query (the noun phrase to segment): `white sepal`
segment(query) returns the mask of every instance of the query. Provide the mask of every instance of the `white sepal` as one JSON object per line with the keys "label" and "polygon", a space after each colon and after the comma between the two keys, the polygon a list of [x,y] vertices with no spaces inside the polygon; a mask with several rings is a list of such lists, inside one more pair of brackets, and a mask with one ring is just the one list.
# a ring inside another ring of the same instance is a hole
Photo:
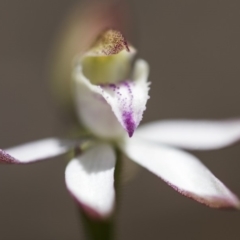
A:
{"label": "white sepal", "polygon": [[239,199],[221,182],[217,178],[194,156],[186,152],[163,145],[159,145],[140,140],[135,137],[126,141],[121,147],[122,149],[128,157],[158,176],[180,193],[210,207],[217,208],[239,208],[240,204]]}
{"label": "white sepal", "polygon": [[114,181],[114,172],[116,161],[116,157],[113,149],[110,145],[102,143],[103,144],[98,144],[93,147],[85,152],[81,155],[76,157],[70,161],[66,169],[65,176],[66,185],[71,194],[75,199],[81,206],[86,213],[90,216],[94,218],[105,218],[109,216],[112,212],[114,207],[115,200]]}
{"label": "white sepal", "polygon": [[135,134],[140,138],[154,142],[158,143],[162,143],[182,148],[193,150],[205,150],[216,149],[228,146],[240,140],[240,119],[230,119],[228,120],[221,120],[217,121],[209,120],[171,120],[159,121],[147,124],[145,124],[139,128]]}
{"label": "white sepal", "polygon": [[39,141],[34,141],[20,145],[3,150],[5,151],[0,150],[0,162],[7,163],[29,163],[57,156],[65,153],[70,149],[77,145],[76,141],[65,140],[54,138],[45,138],[47,139],[37,140]]}

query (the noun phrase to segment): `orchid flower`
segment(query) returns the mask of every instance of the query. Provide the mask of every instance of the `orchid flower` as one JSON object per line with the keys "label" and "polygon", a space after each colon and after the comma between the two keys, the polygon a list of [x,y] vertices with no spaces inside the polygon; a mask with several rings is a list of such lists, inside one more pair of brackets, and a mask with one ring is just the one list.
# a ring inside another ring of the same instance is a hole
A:
{"label": "orchid flower", "polygon": [[85,142],[80,137],[79,140],[49,138],[32,142],[0,151],[0,163],[23,164],[31,163],[57,156],[72,151],[72,157],[67,165],[65,173],[66,186],[73,198],[78,202],[85,213],[92,218],[105,219],[112,215],[114,209],[116,196],[114,188],[116,161],[122,161],[121,157],[126,156],[130,159],[159,177],[178,192],[210,207],[217,208],[240,208],[240,203],[238,198],[219,180],[193,155],[180,149],[195,150],[207,150],[221,148],[232,144],[240,139],[240,119],[216,121],[204,120],[182,120],[160,121],[143,125],[137,128],[142,118],[148,98],[149,86],[148,78],[149,66],[145,60],[139,59],[132,65],[133,60],[136,50],[127,42],[119,31],[110,29],[103,32],[97,39],[90,49],[78,58],[74,67],[72,88],[74,94],[76,110],[80,121],[91,134]]}

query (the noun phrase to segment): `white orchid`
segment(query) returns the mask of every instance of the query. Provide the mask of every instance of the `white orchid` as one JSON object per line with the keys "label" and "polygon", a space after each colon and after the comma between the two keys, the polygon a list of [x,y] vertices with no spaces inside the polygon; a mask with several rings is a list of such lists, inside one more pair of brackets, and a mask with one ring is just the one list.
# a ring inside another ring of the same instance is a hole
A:
{"label": "white orchid", "polygon": [[76,108],[80,121],[92,134],[85,144],[82,139],[76,140],[66,140],[55,138],[50,138],[37,141],[0,151],[0,162],[4,163],[23,164],[30,163],[60,155],[74,149],[74,155],[67,165],[65,175],[66,185],[70,193],[89,216],[99,218],[106,218],[113,212],[115,203],[114,174],[117,161],[122,161],[121,157],[126,156],[131,160],[155,174],[180,193],[197,201],[214,208],[240,208],[240,203],[238,198],[203,165],[196,157],[191,154],[179,149],[200,150],[216,149],[230,145],[239,140],[240,136],[240,120],[209,121],[205,120],[199,121],[182,120],[162,121],[143,125],[137,128],[142,118],[148,98],[149,85],[147,81],[149,70],[147,62],[143,60],[136,60],[132,71],[131,63],[136,50],[128,44],[120,33],[114,30],[106,30],[98,39],[92,48],[78,59],[74,71],[73,91],[75,96]]}

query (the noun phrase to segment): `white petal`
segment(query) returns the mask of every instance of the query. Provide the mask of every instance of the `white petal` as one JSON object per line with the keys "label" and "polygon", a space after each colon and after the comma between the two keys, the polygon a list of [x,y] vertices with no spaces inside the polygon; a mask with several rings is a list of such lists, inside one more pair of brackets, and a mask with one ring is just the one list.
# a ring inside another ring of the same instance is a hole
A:
{"label": "white petal", "polygon": [[211,207],[218,208],[232,207],[236,208],[240,208],[240,203],[236,196],[229,190],[195,157],[190,154],[183,151],[164,146],[159,146],[149,142],[136,139],[129,139],[122,147],[123,151],[129,156],[129,158],[138,163],[161,178],[173,188],[182,194],[195,200]]}
{"label": "white petal", "polygon": [[117,84],[93,85],[82,73],[82,69],[80,65],[78,67],[75,76],[75,85],[77,109],[81,120],[93,133],[101,137],[110,138],[115,138],[124,134],[123,128],[131,136],[141,121],[143,112],[145,110],[148,97],[149,85],[147,81],[148,73],[148,64],[143,60],[138,60],[136,63],[134,72],[133,81],[125,81]]}
{"label": "white petal", "polygon": [[46,139],[40,140],[27,143],[7,149],[3,151],[0,151],[0,162],[11,163],[28,163],[37,161],[57,156],[67,152],[71,147],[76,146],[76,142],[67,141],[54,138],[48,138]]}
{"label": "white petal", "polygon": [[86,213],[93,217],[100,218],[104,218],[110,215],[113,209],[114,205],[115,198],[114,183],[114,170],[116,162],[116,159],[114,151],[110,145],[106,144],[99,144],[86,151],[83,155],[76,157],[72,160],[71,160],[66,169],[65,176],[66,184],[68,189],[73,196],[80,204],[82,206]]}
{"label": "white petal", "polygon": [[143,125],[137,130],[136,135],[143,139],[166,144],[192,150],[199,150],[216,149],[224,147],[232,144],[240,140],[240,119],[234,119],[236,120],[230,119],[232,120],[213,121],[207,120],[181,120],[161,121]]}

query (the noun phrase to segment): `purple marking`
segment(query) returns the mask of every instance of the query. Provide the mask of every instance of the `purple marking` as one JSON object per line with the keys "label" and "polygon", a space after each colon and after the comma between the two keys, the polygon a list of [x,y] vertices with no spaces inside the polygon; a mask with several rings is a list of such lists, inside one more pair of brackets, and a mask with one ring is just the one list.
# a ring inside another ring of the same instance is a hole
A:
{"label": "purple marking", "polygon": [[128,133],[129,137],[132,137],[134,132],[136,128],[136,125],[133,118],[132,112],[130,112],[124,111],[122,115],[124,123],[125,123],[126,129]]}
{"label": "purple marking", "polygon": [[[122,113],[122,117],[125,128],[128,133],[129,137],[132,137],[137,125],[134,119],[133,105],[134,95],[133,97],[132,86],[132,82],[126,80],[120,82],[116,84],[111,83],[109,84],[101,84],[102,89],[108,89],[112,91],[115,95],[119,104],[119,109]],[[128,95],[129,96],[125,97],[124,96],[121,91],[127,91],[123,88],[127,89]]]}
{"label": "purple marking", "polygon": [[0,163],[16,164],[20,163],[20,161],[19,161],[10,155],[8,154],[4,151],[0,149]]}
{"label": "purple marking", "polygon": [[106,85],[108,86],[113,90],[114,90],[118,87],[114,84],[110,84]]}

